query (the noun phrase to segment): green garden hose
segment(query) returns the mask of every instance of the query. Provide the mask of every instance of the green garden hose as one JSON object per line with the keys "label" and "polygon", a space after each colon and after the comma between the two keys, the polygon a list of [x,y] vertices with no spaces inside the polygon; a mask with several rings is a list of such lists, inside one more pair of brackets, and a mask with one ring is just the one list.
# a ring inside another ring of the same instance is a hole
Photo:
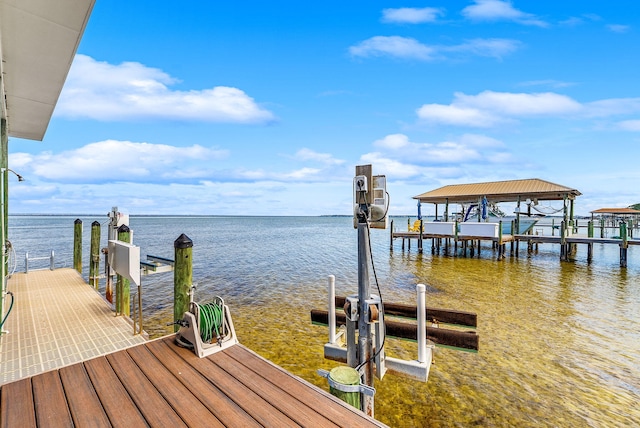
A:
{"label": "green garden hose", "polygon": [[223,305],[216,303],[206,303],[208,304],[199,305],[199,315],[200,320],[199,325],[200,334],[201,338],[204,343],[210,343],[214,338],[214,331],[215,333],[215,338],[219,341],[223,335],[222,329],[223,325]]}
{"label": "green garden hose", "polygon": [[11,295],[11,303],[8,310],[1,323],[0,324],[0,331],[1,331],[13,307],[15,298],[14,297],[13,293],[11,291],[7,291],[6,295]]}

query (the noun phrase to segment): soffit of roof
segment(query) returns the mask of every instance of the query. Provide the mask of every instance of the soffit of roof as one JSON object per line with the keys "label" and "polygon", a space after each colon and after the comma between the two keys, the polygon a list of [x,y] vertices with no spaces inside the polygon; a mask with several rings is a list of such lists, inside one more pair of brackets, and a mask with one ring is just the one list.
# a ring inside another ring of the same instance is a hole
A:
{"label": "soffit of roof", "polygon": [[563,200],[564,198],[573,199],[582,194],[577,190],[539,179],[524,179],[518,180],[452,185],[445,186],[413,197],[423,202],[434,203],[477,203],[479,198],[485,197],[491,202],[516,202],[528,198],[542,200]]}
{"label": "soffit of roof", "polygon": [[2,78],[0,85],[4,93],[2,115],[6,117],[9,136],[42,141],[94,4],[96,0],[0,0],[0,53],[2,61]]}

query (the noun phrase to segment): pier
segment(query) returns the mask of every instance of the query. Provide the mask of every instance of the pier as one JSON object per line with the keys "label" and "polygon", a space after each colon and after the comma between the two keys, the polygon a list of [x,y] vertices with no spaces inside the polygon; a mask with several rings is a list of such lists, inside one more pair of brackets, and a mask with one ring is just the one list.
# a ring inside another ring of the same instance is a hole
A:
{"label": "pier", "polygon": [[[401,240],[401,248],[410,250],[412,240],[416,240],[416,245],[419,252],[424,252],[425,241],[430,242],[430,247],[432,254],[438,254],[442,251],[446,254],[470,256],[480,255],[483,242],[489,242],[492,248],[497,250],[497,259],[505,258],[507,253],[506,247],[508,243],[510,247],[509,254],[517,258],[519,254],[519,247],[520,243],[526,244],[527,251],[531,252],[533,248],[541,244],[552,244],[560,246],[560,256],[561,260],[567,260],[568,254],[575,251],[575,245],[587,245],[587,259],[590,263],[593,258],[593,244],[612,245],[620,246],[620,267],[627,267],[627,251],[630,246],[640,246],[640,239],[628,239],[626,235],[622,237],[597,237],[579,234],[572,234],[564,237],[553,234],[553,225],[551,228],[552,234],[510,234],[494,236],[479,235],[475,236],[454,234],[437,234],[412,231],[395,231],[392,223],[390,238],[390,250],[394,251],[394,240]],[[543,227],[538,227],[537,232],[543,231]],[[624,232],[627,228],[622,228]]]}

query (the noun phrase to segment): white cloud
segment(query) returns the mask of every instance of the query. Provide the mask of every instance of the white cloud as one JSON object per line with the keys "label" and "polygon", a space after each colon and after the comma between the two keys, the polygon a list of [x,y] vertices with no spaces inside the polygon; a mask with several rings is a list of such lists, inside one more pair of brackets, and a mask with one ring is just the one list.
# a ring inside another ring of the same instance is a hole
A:
{"label": "white cloud", "polygon": [[453,102],[449,105],[437,104],[425,104],[417,110],[417,114],[420,119],[435,123],[486,128],[518,117],[533,116],[543,116],[566,115],[578,113],[583,110],[583,106],[569,97],[553,93],[505,93],[490,91],[485,91],[477,95],[468,95],[461,93],[455,93]]}
{"label": "white cloud", "polygon": [[296,159],[304,161],[314,161],[319,162],[323,164],[330,165],[339,165],[344,163],[344,160],[334,158],[331,154],[325,153],[319,153],[307,148],[304,148],[297,151],[295,155]]}
{"label": "white cloud", "polygon": [[375,36],[349,48],[350,54],[356,57],[370,57],[387,56],[405,59],[412,59],[426,61],[446,58],[447,55],[456,54],[470,54],[478,56],[501,58],[516,51],[521,45],[519,41],[507,39],[473,39],[457,45],[444,46],[440,45],[426,45],[414,39],[397,36]]}
{"label": "white cloud", "polygon": [[630,131],[639,132],[640,130],[640,120],[625,120],[627,121],[622,121],[618,123],[619,128],[623,130]]}
{"label": "white cloud", "polygon": [[374,146],[389,149],[396,150],[404,148],[409,146],[410,144],[408,136],[403,134],[390,134],[381,139],[374,142]]}
{"label": "white cloud", "polygon": [[430,60],[434,58],[435,48],[422,44],[415,39],[396,36],[375,36],[349,48],[350,53],[354,56],[364,57],[375,56],[389,56],[408,59]]}
{"label": "white cloud", "polygon": [[[460,137],[458,141],[444,141],[436,143],[422,143],[412,142],[406,134],[391,134],[374,142],[374,146],[380,150],[376,155],[408,165],[433,167],[445,164],[458,164],[484,162],[489,154],[496,158],[496,151],[500,152],[504,150],[504,144],[498,140],[486,136],[474,134],[466,134]],[[503,160],[509,156],[502,156]],[[413,169],[407,169],[409,173]]]}
{"label": "white cloud", "polygon": [[588,117],[606,117],[616,115],[634,114],[640,112],[640,98],[614,98],[610,99],[600,100],[585,104],[586,112]]}
{"label": "white cloud", "polygon": [[567,96],[549,92],[528,94],[529,93],[509,93],[489,91],[484,91],[479,94],[472,96],[459,93],[455,94],[456,101],[454,103],[479,109],[497,112],[512,116],[554,115],[574,113],[579,111],[583,108],[579,103]]}
{"label": "white cloud", "polygon": [[518,50],[521,45],[521,43],[515,40],[505,39],[472,39],[461,44],[442,48],[443,51],[470,53],[479,56],[501,58]]}
{"label": "white cloud", "polygon": [[532,14],[526,13],[514,8],[510,1],[494,0],[474,0],[475,4],[465,7],[462,11],[462,15],[471,20],[478,21],[510,21],[525,25],[544,27],[549,25]]}
{"label": "white cloud", "polygon": [[275,120],[273,113],[261,107],[243,91],[234,87],[219,86],[207,89],[182,91],[168,89],[178,81],[161,70],[148,67],[136,62],[127,62],[117,65],[97,61],[88,56],[77,54],[56,108],[56,115],[71,118],[88,118],[104,121],[143,119],[162,119],[186,121],[197,121],[243,123],[265,123]]}
{"label": "white cloud", "polygon": [[54,154],[50,152],[42,152],[38,154],[16,153],[11,155],[11,164],[17,168],[29,171],[29,175],[42,179],[64,182],[81,181],[87,183],[118,181],[163,181],[186,177],[180,173],[187,170],[192,177],[194,171],[201,171],[205,175],[209,169],[206,164],[211,161],[226,158],[229,153],[225,150],[215,150],[196,145],[188,147],[178,147],[160,144],[140,143],[125,141],[107,140],[101,142],[91,143],[77,149]]}
{"label": "white cloud", "polygon": [[373,152],[362,155],[360,159],[361,163],[375,165],[376,171],[384,171],[384,174],[388,177],[392,177],[396,180],[406,179],[420,175],[421,171],[421,167],[408,163],[404,163],[400,161],[386,157],[382,154],[378,152]]}
{"label": "white cloud", "polygon": [[423,8],[389,8],[383,10],[383,14],[382,21],[390,23],[406,23],[415,24],[429,22],[435,22],[439,16],[444,15],[444,10],[438,8],[427,7]]}
{"label": "white cloud", "polygon": [[475,108],[470,108],[465,106],[434,104],[425,104],[417,110],[417,114],[420,119],[435,123],[439,123],[460,126],[467,126],[484,128],[491,127],[501,121],[500,118],[488,112],[485,112]]}
{"label": "white cloud", "polygon": [[609,25],[607,25],[607,28],[611,31],[617,33],[626,33],[630,31],[631,27],[627,25],[613,24]]}

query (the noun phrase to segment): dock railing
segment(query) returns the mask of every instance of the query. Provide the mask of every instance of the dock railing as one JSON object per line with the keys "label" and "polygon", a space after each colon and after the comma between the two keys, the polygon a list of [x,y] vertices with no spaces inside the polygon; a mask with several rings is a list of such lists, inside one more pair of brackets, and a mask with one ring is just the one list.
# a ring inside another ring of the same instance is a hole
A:
{"label": "dock railing", "polygon": [[[27,251],[25,254],[25,273],[29,273],[29,263],[34,261],[49,260],[49,269],[54,271],[55,267],[55,254],[53,250],[51,250],[51,252],[49,256],[37,257],[29,257],[29,253]],[[38,270],[47,269],[45,268],[41,268]]]}

